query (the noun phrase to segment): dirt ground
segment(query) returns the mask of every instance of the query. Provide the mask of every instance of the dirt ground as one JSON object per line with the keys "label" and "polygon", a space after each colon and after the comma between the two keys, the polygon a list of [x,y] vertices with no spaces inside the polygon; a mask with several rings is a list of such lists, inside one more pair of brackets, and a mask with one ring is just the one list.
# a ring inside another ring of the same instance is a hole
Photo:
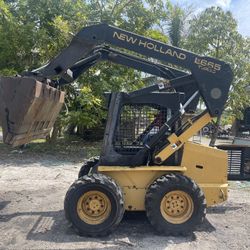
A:
{"label": "dirt ground", "polygon": [[64,196],[70,184],[75,180],[82,161],[98,150],[98,145],[93,145],[87,148],[83,147],[78,150],[73,150],[65,145],[65,151],[58,151],[57,146],[51,146],[51,150],[45,149],[35,145],[22,151],[9,148],[0,144],[0,249],[127,249],[233,249],[250,249],[250,182],[230,182],[230,189],[229,200],[222,205],[208,209],[206,220],[193,234],[187,237],[171,237],[159,236],[149,224],[144,213],[127,214],[116,231],[108,237],[98,239],[78,236],[67,223],[64,217],[63,206]]}

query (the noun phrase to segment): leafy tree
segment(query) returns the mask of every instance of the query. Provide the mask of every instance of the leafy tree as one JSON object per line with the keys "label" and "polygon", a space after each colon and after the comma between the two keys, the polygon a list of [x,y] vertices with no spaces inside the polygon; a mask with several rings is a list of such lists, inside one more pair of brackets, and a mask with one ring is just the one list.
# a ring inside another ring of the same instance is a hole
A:
{"label": "leafy tree", "polygon": [[[192,11],[190,7],[184,9],[178,6],[172,6],[169,1],[137,0],[74,0],[70,1],[66,0],[0,0],[0,74],[11,75],[21,71],[33,69],[45,63],[62,50],[70,42],[72,35],[78,32],[82,27],[99,22],[104,22],[165,42],[169,42],[174,45],[184,47],[200,54],[207,55],[222,59],[231,63],[235,76],[227,105],[234,115],[239,114],[238,110],[243,108],[249,104],[249,99],[245,92],[245,86],[249,83],[250,77],[249,55],[250,41],[242,37],[237,31],[237,24],[230,12],[225,12],[221,9],[216,7],[208,8],[199,15],[190,20],[187,37],[184,31]],[[60,119],[64,122],[78,125],[82,122],[86,128],[96,126],[104,116],[103,112],[102,95],[104,91],[130,91],[143,87],[147,81],[143,81],[141,73],[129,68],[113,64],[109,62],[104,62],[92,68],[78,79],[76,85],[66,86],[67,92],[66,104],[67,108]],[[89,120],[88,112],[78,106],[83,106],[88,110],[87,103],[93,105],[95,111]]]}
{"label": "leafy tree", "polygon": [[104,111],[100,112],[101,107],[102,109],[102,100],[99,98],[93,95],[93,94],[90,87],[84,86],[79,91],[79,93],[74,100],[73,107],[68,107],[72,110],[66,118],[67,122],[67,124],[74,123],[78,126],[82,126],[86,128],[90,128],[97,125],[100,125],[100,121],[104,118]]}
{"label": "leafy tree", "polygon": [[[20,72],[24,70],[34,69],[44,63],[58,52],[69,40],[70,36],[67,31],[70,29],[66,27],[67,23],[67,20],[72,20],[75,13],[69,12],[72,4],[68,1],[53,1],[43,0],[39,1],[29,0],[20,0],[18,1],[9,1],[5,6],[9,14],[9,18],[0,20],[0,27],[1,31],[0,38],[1,42],[0,47],[0,72],[7,71],[4,69],[14,69],[12,71]],[[69,19],[60,19],[60,18],[63,13],[67,13]]]}
{"label": "leafy tree", "polygon": [[[36,68],[44,64],[62,50],[70,42],[72,35],[76,33],[84,26],[101,22],[117,25],[128,30],[143,34],[147,34],[156,39],[160,39],[166,41],[166,37],[160,32],[154,29],[163,14],[162,7],[162,1],[142,0],[103,0],[99,1],[95,0],[74,0],[70,1],[66,0],[0,0],[0,74],[5,75],[12,75],[22,71]],[[67,96],[66,104],[68,108],[67,119],[63,119],[70,123],[78,124],[80,119],[87,127],[91,126],[88,115],[83,109],[79,109],[76,114],[74,107],[75,101],[71,98],[73,92],[77,102],[84,106],[88,101],[101,100],[102,93],[106,91],[131,91],[144,85],[140,73],[128,68],[113,64],[109,62],[106,62],[92,68],[78,79],[77,84],[66,88],[71,90]],[[103,112],[100,105],[95,107],[101,113],[95,112],[96,119],[92,118],[92,126],[96,126],[94,121],[100,120]],[[86,87],[93,94],[78,94],[77,89],[83,89]]]}
{"label": "leafy tree", "polygon": [[[228,102],[226,106],[227,107],[233,110],[235,116],[239,115],[239,109],[248,104],[250,104],[249,99],[244,90],[246,84],[249,84],[249,66],[250,58],[249,41],[240,35],[237,30],[237,23],[230,11],[224,12],[220,7],[212,7],[205,10],[199,15],[190,20],[190,25],[189,34],[185,46],[193,51],[203,55],[208,55],[225,61],[231,64],[234,75],[234,79],[232,84]],[[212,136],[211,145],[215,144],[216,133]],[[218,128],[220,121],[220,117],[216,122]]]}
{"label": "leafy tree", "polygon": [[181,42],[182,34],[184,27],[184,21],[185,17],[183,9],[181,8],[177,5],[176,5],[172,7],[170,11],[170,16],[168,20],[168,33],[171,44],[177,47],[179,47]]}
{"label": "leafy tree", "polygon": [[169,2],[167,2],[164,9],[164,13],[162,16],[159,26],[164,34],[167,34],[169,41],[173,46],[182,47],[183,47],[183,43],[186,38],[187,35],[188,21],[191,17],[193,12],[193,6],[189,5],[185,7],[180,7],[178,4],[174,5]]}
{"label": "leafy tree", "polygon": [[201,54],[209,55],[216,58],[224,58],[226,54],[230,54],[231,50],[236,44],[235,38],[236,38],[240,35],[237,31],[237,22],[233,17],[230,11],[225,12],[219,7],[212,7],[206,9],[199,15],[190,20],[190,26],[189,35],[187,41],[187,46],[194,51]]}
{"label": "leafy tree", "polygon": [[[145,5],[145,1],[137,0],[132,1],[126,0],[117,1],[106,0],[102,1],[89,1],[90,3],[88,6],[89,10],[88,17],[88,23],[104,22],[115,25],[130,31],[149,36],[155,39],[159,39],[166,42],[167,38],[159,31],[153,27],[158,23],[160,18],[159,15],[161,4],[161,0],[157,4],[153,1],[148,1],[147,8]],[[141,73],[129,68],[113,64],[110,62],[104,62],[90,69],[78,79],[80,86],[88,86],[98,98],[101,98],[102,94],[107,91],[131,91],[143,87],[144,83],[141,78]]]}

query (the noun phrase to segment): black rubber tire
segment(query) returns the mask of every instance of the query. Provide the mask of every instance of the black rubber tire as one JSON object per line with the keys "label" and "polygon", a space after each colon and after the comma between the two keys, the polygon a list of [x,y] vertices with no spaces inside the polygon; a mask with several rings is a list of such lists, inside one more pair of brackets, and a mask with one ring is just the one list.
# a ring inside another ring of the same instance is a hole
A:
{"label": "black rubber tire", "polygon": [[[122,191],[119,185],[111,178],[105,175],[97,173],[90,176],[87,175],[83,176],[74,182],[70,187],[65,197],[64,204],[65,218],[71,223],[73,227],[79,235],[84,236],[97,237],[101,236],[105,236],[112,232],[118,225],[122,219],[124,214],[124,201]],[[109,199],[111,203],[111,211],[109,216],[106,220],[99,224],[95,225],[88,224],[81,220],[77,213],[77,203],[79,198],[86,192],[90,191],[92,190],[97,190],[102,192],[106,194]]]}
{"label": "black rubber tire", "polygon": [[80,169],[79,173],[78,174],[78,178],[82,177],[83,176],[88,174],[91,168],[95,166],[99,161],[99,157],[94,157],[92,158],[91,158],[86,162],[84,164]]}
{"label": "black rubber tire", "polygon": [[[180,174],[167,174],[156,179],[149,187],[146,193],[145,200],[145,207],[147,216],[150,222],[155,229],[160,233],[166,235],[171,235],[175,236],[180,235],[186,235],[193,231],[198,224],[202,223],[205,217],[206,211],[206,202],[205,197],[202,191],[199,187],[194,181],[187,177]],[[161,213],[160,208],[161,202],[164,196],[169,192],[173,191],[178,190],[186,192],[191,198],[193,202],[194,207],[193,212],[191,216],[186,222],[179,224],[174,224],[166,220]]]}

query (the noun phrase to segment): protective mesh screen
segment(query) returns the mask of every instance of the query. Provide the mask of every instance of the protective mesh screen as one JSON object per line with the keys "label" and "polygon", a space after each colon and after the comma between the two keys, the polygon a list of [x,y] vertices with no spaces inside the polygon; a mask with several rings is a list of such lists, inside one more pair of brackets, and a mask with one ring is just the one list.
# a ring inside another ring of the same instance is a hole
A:
{"label": "protective mesh screen", "polygon": [[122,109],[121,114],[118,121],[118,124],[116,128],[114,145],[117,152],[122,153],[131,153],[136,152],[143,147],[143,144],[147,142],[152,136],[158,132],[160,128],[167,120],[169,115],[166,108],[162,108],[156,105],[125,105]]}

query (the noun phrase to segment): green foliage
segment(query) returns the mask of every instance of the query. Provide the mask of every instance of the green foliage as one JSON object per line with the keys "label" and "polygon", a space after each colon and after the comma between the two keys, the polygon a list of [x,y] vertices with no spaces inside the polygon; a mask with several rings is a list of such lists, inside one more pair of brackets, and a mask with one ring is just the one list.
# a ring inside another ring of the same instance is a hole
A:
{"label": "green foliage", "polygon": [[144,33],[146,34],[144,35],[148,37],[156,40],[159,41],[166,43],[168,42],[168,37],[164,34],[158,30],[149,29]]}
{"label": "green foliage", "polygon": [[[12,75],[25,70],[30,70],[40,66],[52,58],[64,48],[70,42],[72,35],[78,32],[82,27],[99,22],[105,22],[117,25],[123,28],[142,34],[149,32],[149,36],[166,42],[166,37],[161,33],[153,28],[159,22],[162,3],[161,1],[147,1],[147,6],[143,0],[106,0],[100,1],[90,0],[86,1],[78,0],[11,0],[6,3],[0,0],[0,75]],[[67,92],[66,105],[69,111],[62,113],[60,119],[64,124],[72,123],[78,125],[82,123],[84,127],[89,128],[97,125],[105,115],[102,106],[99,102],[102,98],[102,94],[106,91],[129,91],[137,89],[144,86],[144,82],[141,79],[141,73],[134,70],[107,62],[104,62],[91,69],[78,79],[77,85],[66,86]],[[80,94],[76,94],[79,88],[81,89]]]}
{"label": "green foliage", "polygon": [[168,30],[168,34],[172,45],[179,47],[180,45],[182,34],[184,27],[184,17],[185,17],[183,9],[182,9],[178,6],[173,6],[170,11],[170,17],[168,22],[169,22]]}
{"label": "green foliage", "polygon": [[73,124],[77,126],[82,126],[86,128],[90,128],[95,126],[100,125],[100,121],[105,117],[105,113],[103,107],[102,100],[94,95],[89,87],[86,86],[79,90],[79,93],[70,104],[71,106],[68,107],[69,111],[68,115],[65,120],[66,124]]}
{"label": "green foliage", "polygon": [[[10,0],[6,1],[0,0],[0,75],[11,75],[36,68],[46,63],[69,44],[73,34],[77,33],[82,27],[100,22],[104,22],[118,26],[127,30],[141,34],[163,42],[169,42],[173,45],[183,47],[204,55],[208,55],[222,59],[230,63],[234,72],[234,80],[227,105],[234,115],[239,115],[239,110],[250,104],[250,98],[246,95],[245,87],[250,83],[250,54],[250,39],[243,38],[237,31],[237,24],[231,13],[215,7],[209,8],[196,17],[190,17],[191,8],[184,9],[178,6],[173,6],[170,1],[140,0],[40,0]],[[80,125],[86,128],[98,126],[106,115],[103,108],[102,96],[105,91],[131,91],[142,87],[150,83],[150,78],[142,79],[142,74],[132,69],[107,62],[103,62],[91,68],[72,85],[63,87],[67,90],[66,107],[60,118],[60,122],[66,125],[71,124]],[[184,35],[187,21],[190,20],[190,27]]]}
{"label": "green foliage", "polygon": [[233,17],[231,12],[225,12],[219,7],[211,7],[202,12],[201,14],[193,18],[190,22],[190,29],[188,38],[187,42],[187,46],[194,51],[201,54],[206,54],[212,56],[216,58],[222,58],[225,54],[229,53],[236,42],[235,40],[239,35],[237,31],[237,22]]}
{"label": "green foliage", "polygon": [[65,0],[13,0],[3,5],[1,1],[0,8],[4,10],[0,13],[5,13],[4,18],[0,19],[0,70],[2,73],[4,69],[10,69],[13,71],[20,72],[38,67],[45,63],[59,52],[63,48],[68,44],[71,38],[71,34],[77,32],[80,28],[86,24],[86,14],[84,18],[83,15],[87,11],[85,2],[78,0],[73,1]]}
{"label": "green foliage", "polygon": [[225,111],[222,116],[221,123],[222,126],[228,125],[232,125],[235,119],[232,113],[232,112]]}
{"label": "green foliage", "polygon": [[243,108],[250,105],[250,100],[249,96],[245,90],[245,86],[249,85],[250,75],[249,67],[250,59],[250,43],[249,39],[244,38],[237,32],[237,23],[230,11],[224,12],[220,7],[212,7],[207,9],[191,20],[189,34],[185,43],[185,47],[193,51],[203,55],[207,55],[224,60],[231,65],[234,75],[234,79],[231,88],[227,105],[232,111],[234,116],[239,117]]}

